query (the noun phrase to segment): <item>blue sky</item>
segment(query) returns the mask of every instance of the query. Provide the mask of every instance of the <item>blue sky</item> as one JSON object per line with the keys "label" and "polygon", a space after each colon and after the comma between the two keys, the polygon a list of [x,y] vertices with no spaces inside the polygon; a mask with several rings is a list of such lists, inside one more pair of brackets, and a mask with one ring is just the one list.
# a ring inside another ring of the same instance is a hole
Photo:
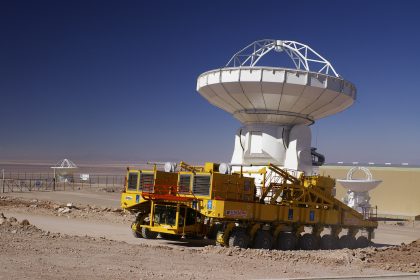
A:
{"label": "blue sky", "polygon": [[358,87],[358,99],[352,107],[342,113],[320,120],[312,126],[314,142],[329,162],[342,161],[407,162],[420,165],[420,98],[419,85],[420,5],[417,1],[138,1],[6,1],[0,3],[1,42],[0,47],[0,160],[57,160],[66,156],[76,161],[145,161],[150,160],[229,161],[233,148],[234,133],[241,124],[227,113],[208,104],[195,90],[197,76],[205,71],[223,66],[235,52],[255,40],[266,38],[293,40],[308,44],[331,62],[339,73]]}

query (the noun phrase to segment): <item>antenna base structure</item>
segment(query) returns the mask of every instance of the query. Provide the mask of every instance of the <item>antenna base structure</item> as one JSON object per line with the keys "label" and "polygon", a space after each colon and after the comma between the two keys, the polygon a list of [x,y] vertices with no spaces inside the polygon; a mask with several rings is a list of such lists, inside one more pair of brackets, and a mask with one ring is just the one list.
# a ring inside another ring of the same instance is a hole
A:
{"label": "antenna base structure", "polygon": [[[266,39],[252,43],[233,55],[225,67],[205,72],[198,77],[197,84],[197,91],[210,103],[233,115],[243,125],[238,129],[235,139],[235,146],[231,162],[235,164],[252,164],[264,162],[270,162],[288,169],[304,171],[308,176],[314,172],[312,158],[317,155],[312,154],[310,125],[318,119],[340,112],[351,106],[356,98],[356,89],[353,84],[345,80],[337,73],[332,64],[307,45],[293,41]],[[262,58],[270,52],[287,55],[293,61],[294,69],[275,66],[258,66]]]}

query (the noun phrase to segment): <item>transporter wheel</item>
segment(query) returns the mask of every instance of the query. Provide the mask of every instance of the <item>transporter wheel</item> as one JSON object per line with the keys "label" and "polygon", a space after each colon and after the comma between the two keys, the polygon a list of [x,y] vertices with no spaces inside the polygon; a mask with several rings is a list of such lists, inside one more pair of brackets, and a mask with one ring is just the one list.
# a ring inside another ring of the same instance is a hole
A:
{"label": "transporter wheel", "polygon": [[298,242],[298,238],[297,237],[294,233],[290,232],[282,232],[278,235],[277,242],[277,249],[282,250],[294,250],[296,247]]}
{"label": "transporter wheel", "polygon": [[226,246],[226,244],[223,244],[218,241],[218,237],[221,236],[225,235],[224,234],[224,232],[222,231],[218,231],[216,234],[216,239],[215,237],[216,245],[217,246],[219,247]]}
{"label": "transporter wheel", "polygon": [[135,238],[141,238],[143,237],[142,230],[140,229],[140,225],[145,224],[149,222],[149,219],[148,214],[137,213],[136,216],[135,220],[131,225],[131,229],[136,223],[137,227],[136,228],[140,230],[133,230],[132,229],[132,233]]}
{"label": "transporter wheel", "polygon": [[257,231],[254,241],[254,248],[259,249],[271,249],[273,245],[273,238],[270,232],[265,230],[261,230],[261,229]]}
{"label": "transporter wheel", "polygon": [[[132,229],[135,224],[136,226],[136,228],[139,229],[140,225],[145,223],[145,219],[148,219],[148,215],[140,214],[142,213],[137,213],[136,216],[135,220],[131,225],[131,227]],[[141,238],[143,237],[141,231],[136,230],[132,230],[132,233],[135,238]]]}
{"label": "transporter wheel", "polygon": [[356,244],[356,248],[365,248],[371,245],[371,241],[368,238],[364,236],[359,236],[356,241],[355,244]]}
{"label": "transporter wheel", "polygon": [[350,249],[354,249],[356,245],[356,240],[354,236],[348,235],[344,235],[340,237],[339,242],[339,248],[343,249],[346,248]]}
{"label": "transporter wheel", "polygon": [[300,237],[299,240],[299,245],[300,249],[305,250],[315,250],[319,249],[319,237],[313,234],[307,233],[306,233]]}
{"label": "transporter wheel", "polygon": [[217,234],[222,228],[222,224],[218,223],[220,224],[214,224],[211,226],[210,227],[208,231],[206,236],[207,236],[208,239],[216,239],[217,235]]}
{"label": "transporter wheel", "polygon": [[337,237],[330,234],[324,234],[326,235],[322,236],[320,243],[320,248],[323,250],[332,250],[337,249],[339,240]]}
{"label": "transporter wheel", "polygon": [[246,230],[241,228],[238,228],[233,230],[232,231],[230,235],[228,243],[230,248],[231,247],[248,248],[249,243],[250,239],[248,234],[247,234]]}
{"label": "transporter wheel", "polygon": [[137,232],[139,231],[132,230],[132,233],[135,238],[141,238],[142,237],[141,233]]}
{"label": "transporter wheel", "polygon": [[148,228],[142,227],[141,230],[141,234],[143,238],[148,239],[156,239],[158,235],[158,232],[154,232],[149,230]]}

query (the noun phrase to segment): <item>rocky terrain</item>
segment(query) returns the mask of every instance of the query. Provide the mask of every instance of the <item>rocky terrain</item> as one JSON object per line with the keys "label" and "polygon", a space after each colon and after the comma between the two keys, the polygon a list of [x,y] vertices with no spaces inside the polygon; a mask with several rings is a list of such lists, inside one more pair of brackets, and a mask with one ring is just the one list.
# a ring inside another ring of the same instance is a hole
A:
{"label": "rocky terrain", "polygon": [[66,203],[62,203],[35,199],[28,199],[4,196],[0,196],[0,209],[12,209],[16,212],[23,213],[33,213],[57,216],[64,216],[68,218],[89,220],[104,221],[115,223],[121,223],[125,224],[133,220],[134,216],[127,212],[125,214],[121,208],[113,207],[101,207],[94,205],[89,205],[75,204],[70,202]]}
{"label": "rocky terrain", "polygon": [[211,246],[197,247],[185,242],[157,240],[153,243],[146,243],[147,240],[131,238],[129,243],[111,238],[86,235],[65,234],[60,226],[53,230],[41,229],[31,224],[31,218],[34,213],[53,220],[58,219],[89,221],[93,226],[111,223],[119,224],[124,230],[133,217],[117,208],[101,207],[69,203],[59,203],[34,199],[30,200],[3,196],[0,200],[0,212],[6,213],[12,211],[29,218],[20,220],[0,213],[0,266],[2,270],[0,279],[118,279],[134,277],[141,279],[224,279],[281,278],[321,276],[370,275],[420,272],[420,240],[397,246],[370,247],[366,249],[322,251],[285,251],[230,248]]}

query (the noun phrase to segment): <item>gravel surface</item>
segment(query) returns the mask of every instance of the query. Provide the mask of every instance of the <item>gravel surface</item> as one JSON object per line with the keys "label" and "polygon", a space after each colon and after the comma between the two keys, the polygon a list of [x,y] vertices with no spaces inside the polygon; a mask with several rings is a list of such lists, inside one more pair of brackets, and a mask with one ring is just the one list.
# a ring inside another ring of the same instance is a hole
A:
{"label": "gravel surface", "polygon": [[130,277],[145,279],[238,279],[333,275],[362,275],[384,273],[373,267],[365,267],[363,263],[349,251],[325,252],[319,253],[299,251],[291,252],[231,249],[208,246],[198,250],[154,245],[132,245],[122,242],[99,238],[72,236],[44,231],[32,225],[26,220],[18,221],[12,217],[8,218],[0,215],[0,232],[1,236],[0,247],[0,266],[3,267],[0,279],[76,279],[120,279]]}
{"label": "gravel surface", "polygon": [[113,207],[90,205],[84,205],[79,203],[65,202],[56,202],[45,200],[21,198],[20,197],[0,196],[0,209],[8,210],[13,209],[13,212],[22,213],[26,213],[46,215],[50,215],[59,217],[63,216],[69,219],[78,219],[98,221],[121,224],[130,224],[134,219],[134,215],[124,211],[118,207]]}
{"label": "gravel surface", "polygon": [[[26,199],[2,196],[0,200],[0,211],[5,213],[16,212],[20,220],[0,214],[0,279],[116,279],[129,278],[150,279],[231,279],[280,278],[323,276],[336,276],[394,274],[398,272],[411,273],[420,272],[420,240],[397,246],[370,247],[366,249],[322,251],[285,251],[230,248],[211,246],[198,247],[193,243],[182,243],[165,240],[147,240],[131,238],[129,243],[119,240],[111,234],[100,237],[93,234],[84,235],[83,226],[88,224],[92,227],[116,229],[126,228],[133,217],[117,208],[113,208],[69,203],[60,203],[35,199]],[[31,217],[35,214],[51,222],[48,230],[31,225]],[[63,221],[68,221],[67,225],[72,228],[71,234],[64,234]],[[80,222],[79,228],[72,226]]]}

